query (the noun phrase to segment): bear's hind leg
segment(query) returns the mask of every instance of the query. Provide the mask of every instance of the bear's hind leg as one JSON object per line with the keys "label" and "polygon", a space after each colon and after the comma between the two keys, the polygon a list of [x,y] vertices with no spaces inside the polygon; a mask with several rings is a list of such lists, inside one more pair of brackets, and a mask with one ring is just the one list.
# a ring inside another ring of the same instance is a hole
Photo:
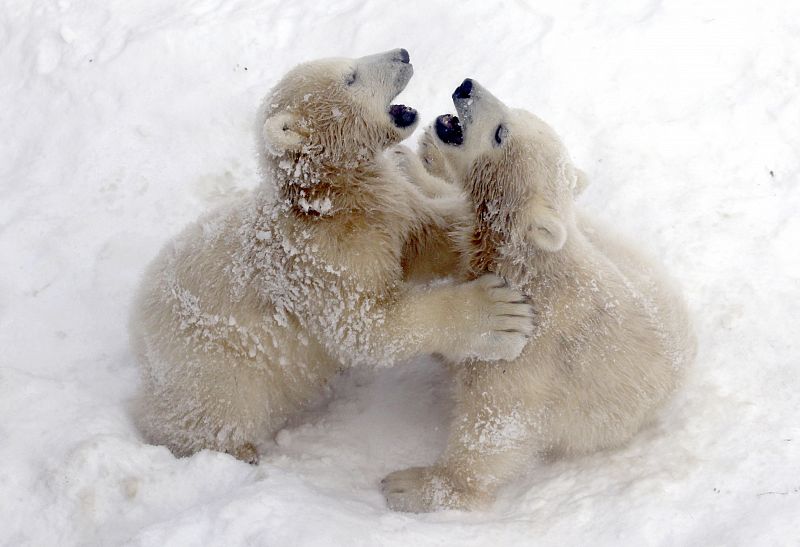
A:
{"label": "bear's hind leg", "polygon": [[207,353],[171,370],[166,374],[145,382],[144,393],[138,403],[137,421],[148,442],[166,446],[178,457],[189,456],[203,449],[225,452],[247,463],[255,464],[259,461],[258,445],[269,438],[282,424],[284,414],[276,413],[276,408],[291,408],[279,378],[271,378],[265,370],[249,366],[239,360],[234,360],[220,352],[216,354]]}

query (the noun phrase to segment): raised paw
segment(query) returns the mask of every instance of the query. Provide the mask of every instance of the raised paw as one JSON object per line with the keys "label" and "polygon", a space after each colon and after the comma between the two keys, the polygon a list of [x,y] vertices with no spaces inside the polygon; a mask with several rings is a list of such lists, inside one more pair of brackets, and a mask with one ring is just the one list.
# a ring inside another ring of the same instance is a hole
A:
{"label": "raised paw", "polygon": [[[527,337],[533,333],[533,308],[526,297],[518,291],[509,287],[504,280],[497,278],[497,280],[487,280],[488,291],[493,305],[491,330],[523,334]],[[497,281],[503,282],[498,286]]]}
{"label": "raised paw", "polygon": [[454,198],[464,201],[464,200],[458,187],[443,180],[433,176],[427,172],[420,158],[412,151],[408,147],[401,145],[395,145],[388,150],[390,156],[406,179],[428,198]]}
{"label": "raised paw", "polygon": [[434,467],[414,467],[390,473],[381,482],[381,489],[386,499],[388,507],[395,511],[420,513],[434,511],[446,508],[456,508],[460,506],[458,498],[449,483]]}
{"label": "raised paw", "polygon": [[412,183],[416,183],[426,172],[421,160],[411,149],[404,145],[397,144],[389,148],[388,153],[401,171],[409,178]]}
{"label": "raised paw", "polygon": [[419,140],[419,156],[425,169],[432,175],[445,180],[452,182],[452,176],[446,159],[436,142],[436,138],[432,127],[428,127]]}
{"label": "raised paw", "polygon": [[509,287],[506,281],[497,276],[488,274],[473,282],[483,289],[486,295],[485,311],[481,315],[481,324],[477,325],[480,336],[480,347],[476,357],[487,360],[513,360],[521,353],[534,330],[534,310],[524,295],[515,289]]}

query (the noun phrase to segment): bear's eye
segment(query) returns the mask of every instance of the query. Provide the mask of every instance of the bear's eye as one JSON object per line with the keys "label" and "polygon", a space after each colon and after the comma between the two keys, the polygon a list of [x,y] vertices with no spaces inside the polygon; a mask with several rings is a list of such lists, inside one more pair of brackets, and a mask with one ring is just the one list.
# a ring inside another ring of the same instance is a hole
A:
{"label": "bear's eye", "polygon": [[505,126],[501,124],[497,127],[494,135],[494,139],[497,144],[498,145],[502,144],[503,141],[506,137],[508,132]]}
{"label": "bear's eye", "polygon": [[349,86],[355,83],[357,77],[357,73],[358,72],[354,71],[348,75],[345,83]]}

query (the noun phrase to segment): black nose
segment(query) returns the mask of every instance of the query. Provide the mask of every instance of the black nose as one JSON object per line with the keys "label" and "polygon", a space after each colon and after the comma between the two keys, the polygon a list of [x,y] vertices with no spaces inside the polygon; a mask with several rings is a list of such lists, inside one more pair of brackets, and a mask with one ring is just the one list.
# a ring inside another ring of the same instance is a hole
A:
{"label": "black nose", "polygon": [[453,99],[465,99],[470,98],[473,86],[473,82],[469,77],[463,81],[459,87],[458,86],[452,95]]}
{"label": "black nose", "polygon": [[410,62],[410,58],[409,54],[407,50],[403,48],[400,48],[398,52],[397,60],[401,61],[403,63],[408,63]]}

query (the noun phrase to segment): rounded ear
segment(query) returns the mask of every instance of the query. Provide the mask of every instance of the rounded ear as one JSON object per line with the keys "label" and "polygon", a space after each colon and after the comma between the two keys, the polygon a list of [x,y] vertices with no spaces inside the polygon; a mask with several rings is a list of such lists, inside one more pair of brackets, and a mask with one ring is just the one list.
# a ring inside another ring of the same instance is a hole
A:
{"label": "rounded ear", "polygon": [[264,124],[263,129],[263,136],[269,152],[276,156],[281,155],[287,151],[299,148],[302,142],[302,136],[295,131],[296,118],[293,114],[286,112],[282,112],[269,117]]}
{"label": "rounded ear", "polygon": [[583,170],[575,168],[576,178],[573,190],[573,197],[576,197],[583,193],[583,192],[589,184],[588,178],[586,174]]}
{"label": "rounded ear", "polygon": [[527,217],[527,226],[526,237],[535,245],[541,249],[548,252],[556,252],[562,249],[567,240],[567,230],[565,225],[557,215],[548,208],[540,205],[531,205]]}

